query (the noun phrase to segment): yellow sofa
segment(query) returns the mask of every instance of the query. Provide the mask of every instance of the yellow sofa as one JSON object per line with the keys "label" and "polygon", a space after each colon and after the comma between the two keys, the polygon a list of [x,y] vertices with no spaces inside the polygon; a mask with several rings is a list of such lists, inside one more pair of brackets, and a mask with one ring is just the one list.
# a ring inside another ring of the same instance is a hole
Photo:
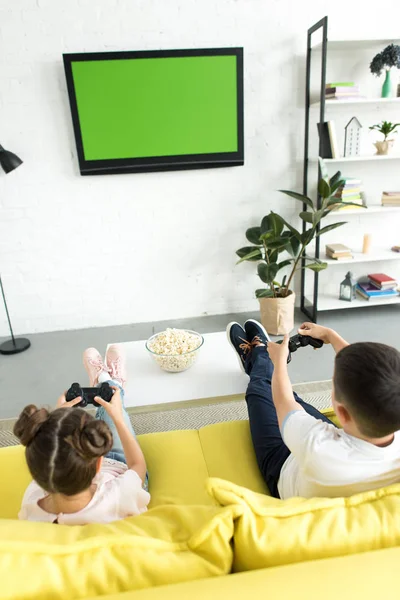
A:
{"label": "yellow sofa", "polygon": [[[256,464],[247,420],[207,426],[199,430],[179,431],[143,435],[139,437],[149,467],[151,500],[150,510],[144,515],[112,524],[71,527],[16,521],[21,499],[30,478],[25,464],[23,448],[19,446],[0,449],[0,598],[8,600],[72,600],[84,598],[110,600],[141,600],[157,598],[242,598],[246,595],[304,599],[358,598],[369,599],[397,588],[397,565],[400,553],[400,485],[348,499],[309,501],[298,499],[283,502],[270,498]],[[335,581],[340,581],[340,591],[336,588]]]}

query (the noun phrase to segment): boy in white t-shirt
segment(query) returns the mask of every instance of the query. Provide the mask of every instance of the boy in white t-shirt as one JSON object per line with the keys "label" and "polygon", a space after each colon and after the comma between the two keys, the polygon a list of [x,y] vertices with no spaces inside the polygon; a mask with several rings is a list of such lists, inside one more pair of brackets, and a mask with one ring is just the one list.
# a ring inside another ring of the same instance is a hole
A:
{"label": "boy in white t-shirt", "polygon": [[338,428],[315,408],[303,401],[293,392],[287,370],[288,336],[279,344],[271,342],[263,326],[254,320],[247,320],[243,328],[237,323],[230,323],[227,328],[228,339],[238,354],[242,368],[251,378],[246,395],[252,439],[259,467],[272,495],[284,499],[295,496],[310,497],[341,497],[386,486],[400,481],[400,354],[396,349],[383,344],[367,342],[349,344],[332,329],[306,322],[299,328],[299,334],[314,337],[332,345],[336,353],[333,381],[332,404],[342,429]]}

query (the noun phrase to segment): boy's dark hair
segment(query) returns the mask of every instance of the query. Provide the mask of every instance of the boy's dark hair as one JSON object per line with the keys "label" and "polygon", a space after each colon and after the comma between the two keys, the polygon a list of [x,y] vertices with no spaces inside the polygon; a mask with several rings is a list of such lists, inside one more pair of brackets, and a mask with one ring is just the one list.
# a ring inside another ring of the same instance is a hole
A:
{"label": "boy's dark hair", "polygon": [[353,343],[343,349],[336,355],[334,376],[333,380],[337,401],[346,407],[354,418],[362,434],[372,438],[380,438],[388,435],[400,429],[400,352],[394,348],[384,344],[368,342]]}
{"label": "boy's dark hair", "polygon": [[26,446],[26,458],[29,470],[34,480],[45,490],[50,493],[60,493],[66,495],[74,495],[88,488],[96,474],[97,459],[111,450],[113,441],[112,434],[107,424],[101,420],[97,420],[81,408],[61,408],[50,412],[44,408],[39,409],[33,405],[28,405],[22,412],[14,427],[14,433],[21,443]]}

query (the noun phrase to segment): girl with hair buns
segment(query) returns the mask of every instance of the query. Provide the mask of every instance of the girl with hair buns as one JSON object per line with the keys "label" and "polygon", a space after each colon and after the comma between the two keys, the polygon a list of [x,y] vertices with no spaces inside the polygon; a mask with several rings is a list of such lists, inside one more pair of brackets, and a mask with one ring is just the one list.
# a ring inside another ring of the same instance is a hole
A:
{"label": "girl with hair buns", "polygon": [[94,417],[83,409],[73,407],[80,402],[81,397],[68,402],[63,394],[59,399],[55,410],[51,412],[33,405],[26,406],[15,425],[14,433],[26,448],[26,459],[33,481],[26,490],[19,515],[19,519],[76,525],[91,523],[106,523],[145,512],[150,499],[147,487],[146,463],[123,404],[123,390],[126,380],[126,371],[124,357],[119,346],[113,345],[108,348],[104,362],[98,350],[90,348],[85,351],[83,357],[85,367],[88,373],[91,387],[106,381],[114,388],[114,395],[109,403],[96,396],[96,401],[100,405]]}

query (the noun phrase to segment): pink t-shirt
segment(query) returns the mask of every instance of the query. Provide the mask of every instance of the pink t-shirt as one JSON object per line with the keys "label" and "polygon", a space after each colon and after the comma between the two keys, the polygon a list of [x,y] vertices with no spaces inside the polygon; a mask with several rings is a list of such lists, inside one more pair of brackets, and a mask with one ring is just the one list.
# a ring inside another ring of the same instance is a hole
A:
{"label": "pink t-shirt", "polygon": [[54,514],[46,512],[38,505],[38,501],[49,494],[34,481],[29,485],[23,497],[21,510],[18,515],[19,519],[40,522],[56,522],[60,524],[75,525],[82,525],[90,523],[107,523],[143,513],[147,510],[147,506],[150,500],[150,494],[142,488],[142,481],[136,472],[127,468],[127,465],[119,461],[104,458],[100,472],[96,476],[93,481],[97,488],[90,502],[84,509],[72,514]]}

